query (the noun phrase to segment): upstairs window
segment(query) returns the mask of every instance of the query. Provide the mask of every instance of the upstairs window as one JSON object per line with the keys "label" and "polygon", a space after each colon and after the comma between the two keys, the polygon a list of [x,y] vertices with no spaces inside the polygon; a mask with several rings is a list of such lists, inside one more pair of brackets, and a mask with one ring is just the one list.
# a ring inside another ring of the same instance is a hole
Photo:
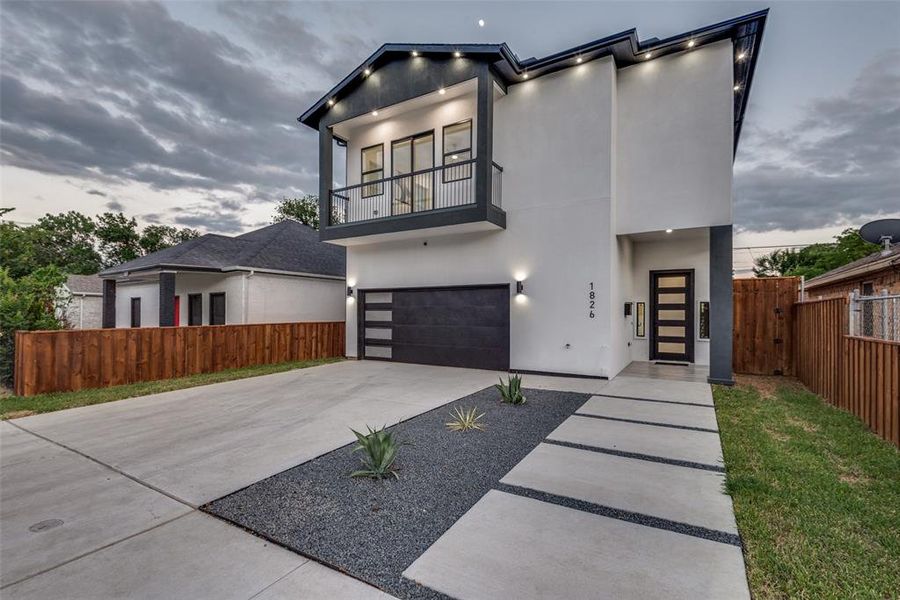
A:
{"label": "upstairs window", "polygon": [[[361,182],[364,184],[371,181],[378,181],[384,178],[384,170],[383,161],[384,155],[383,144],[379,144],[362,149],[361,154]],[[362,197],[365,198],[375,196],[383,195],[383,182],[363,186]]]}
{"label": "upstairs window", "polygon": [[468,179],[472,176],[472,163],[463,164],[457,167],[453,167],[454,164],[466,162],[472,159],[472,120],[465,121],[446,126],[443,129],[443,178],[444,183]]}

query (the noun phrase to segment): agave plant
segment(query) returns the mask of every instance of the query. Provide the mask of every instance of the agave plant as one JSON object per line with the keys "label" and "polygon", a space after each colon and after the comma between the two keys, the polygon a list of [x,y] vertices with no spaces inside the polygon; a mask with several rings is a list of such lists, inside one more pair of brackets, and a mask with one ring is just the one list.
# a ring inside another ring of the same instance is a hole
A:
{"label": "agave plant", "polygon": [[371,477],[379,480],[388,475],[392,475],[399,479],[396,470],[393,465],[399,449],[400,444],[394,440],[393,434],[384,427],[378,430],[373,429],[367,425],[368,433],[363,434],[350,428],[357,438],[358,443],[351,452],[363,451],[362,461],[364,468],[351,473],[351,477]]}
{"label": "agave plant", "polygon": [[450,431],[484,430],[484,424],[478,421],[484,416],[484,413],[479,414],[476,406],[465,410],[458,406],[450,412],[451,421],[445,424]]}
{"label": "agave plant", "polygon": [[508,376],[508,382],[504,383],[501,378],[499,384],[494,386],[499,390],[501,397],[501,402],[508,403],[515,405],[520,405],[525,403],[526,399],[521,390],[521,376],[517,374]]}

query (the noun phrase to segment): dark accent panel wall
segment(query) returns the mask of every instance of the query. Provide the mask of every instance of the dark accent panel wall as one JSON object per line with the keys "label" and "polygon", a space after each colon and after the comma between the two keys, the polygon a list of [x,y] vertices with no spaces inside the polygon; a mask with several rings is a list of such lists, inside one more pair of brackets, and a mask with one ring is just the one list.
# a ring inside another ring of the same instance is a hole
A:
{"label": "dark accent panel wall", "polygon": [[159,274],[159,326],[175,326],[175,273],[165,272]]}
{"label": "dark accent panel wall", "polygon": [[470,288],[406,290],[393,292],[392,327],[392,356],[394,361],[451,366],[504,370],[509,369],[509,286]]}
{"label": "dark accent panel wall", "polygon": [[333,148],[334,144],[332,130],[322,121],[320,125],[319,136],[319,193],[320,239],[326,239],[324,235],[331,221],[329,210],[330,191],[333,181]]}
{"label": "dark accent panel wall", "polygon": [[732,225],[710,227],[709,265],[710,273],[710,371],[709,382],[728,385],[733,385],[732,358],[733,312],[733,271],[732,256],[733,250]]}
{"label": "dark accent panel wall", "polygon": [[487,207],[490,203],[492,168],[493,112],[493,84],[494,78],[487,65],[480,65],[478,72],[476,107],[477,114],[476,129],[476,155],[477,159],[475,167],[475,194],[477,204],[482,207],[486,215]]}
{"label": "dark accent panel wall", "polygon": [[476,77],[480,70],[486,69],[487,65],[466,57],[458,58],[419,57],[414,59],[408,55],[380,66],[360,85],[349,94],[341,98],[322,118],[319,124],[320,133],[323,125],[329,127],[339,122],[397,103],[412,99]]}
{"label": "dark accent panel wall", "polygon": [[115,328],[116,324],[116,281],[106,279],[103,280],[102,293],[102,328]]}

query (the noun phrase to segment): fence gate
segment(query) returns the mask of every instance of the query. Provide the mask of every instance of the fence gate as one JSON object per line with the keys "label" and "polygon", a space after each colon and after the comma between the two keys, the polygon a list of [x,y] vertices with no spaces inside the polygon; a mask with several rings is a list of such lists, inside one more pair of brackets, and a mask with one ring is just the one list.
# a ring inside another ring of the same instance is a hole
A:
{"label": "fence gate", "polygon": [[800,277],[772,277],[771,278],[737,279],[733,281],[733,369],[735,373],[765,375],[794,375],[793,352],[793,305],[797,301]]}

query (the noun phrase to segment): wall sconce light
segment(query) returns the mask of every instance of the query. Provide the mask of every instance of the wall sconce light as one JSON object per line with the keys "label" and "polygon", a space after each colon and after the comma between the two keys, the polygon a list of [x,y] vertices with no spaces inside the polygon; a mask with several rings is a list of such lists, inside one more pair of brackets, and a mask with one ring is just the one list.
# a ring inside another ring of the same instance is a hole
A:
{"label": "wall sconce light", "polygon": [[352,286],[348,286],[347,289],[347,296],[348,298],[352,298],[354,295],[354,294]]}
{"label": "wall sconce light", "polygon": [[524,294],[524,282],[522,281],[516,281],[516,294],[519,295]]}

